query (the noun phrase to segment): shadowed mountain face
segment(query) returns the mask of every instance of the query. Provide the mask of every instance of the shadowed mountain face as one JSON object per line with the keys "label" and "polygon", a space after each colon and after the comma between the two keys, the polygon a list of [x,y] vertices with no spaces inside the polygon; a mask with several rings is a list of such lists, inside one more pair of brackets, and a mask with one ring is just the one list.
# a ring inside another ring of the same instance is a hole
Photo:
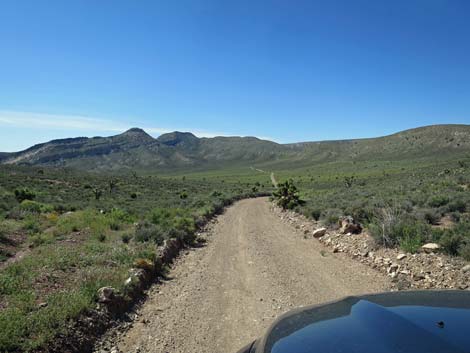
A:
{"label": "shadowed mountain face", "polygon": [[280,144],[251,137],[227,137],[199,138],[188,132],[174,132],[162,135],[155,139],[142,130],[134,128],[116,136],[87,138],[83,137],[55,140],[34,146],[24,151],[13,153],[0,153],[0,163],[9,164],[45,166],[61,166],[94,170],[116,170],[131,169],[155,171],[178,170],[199,170],[226,167],[250,166],[254,165],[272,167],[289,164],[302,166],[328,162],[374,160],[398,160],[422,158],[443,158],[465,156],[470,152],[470,125],[437,125],[408,130],[384,137],[365,139],[298,143],[294,144]]}

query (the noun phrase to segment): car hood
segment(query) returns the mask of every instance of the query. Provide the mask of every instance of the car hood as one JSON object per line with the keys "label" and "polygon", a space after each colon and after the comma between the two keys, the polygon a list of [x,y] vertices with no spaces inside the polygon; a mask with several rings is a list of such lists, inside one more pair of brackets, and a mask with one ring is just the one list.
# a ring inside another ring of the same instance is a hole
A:
{"label": "car hood", "polygon": [[369,353],[421,353],[470,353],[470,291],[420,291],[418,292],[396,292],[356,297],[348,297],[342,300],[324,305],[299,309],[284,315],[275,322],[265,337],[259,340],[255,349],[255,353]]}

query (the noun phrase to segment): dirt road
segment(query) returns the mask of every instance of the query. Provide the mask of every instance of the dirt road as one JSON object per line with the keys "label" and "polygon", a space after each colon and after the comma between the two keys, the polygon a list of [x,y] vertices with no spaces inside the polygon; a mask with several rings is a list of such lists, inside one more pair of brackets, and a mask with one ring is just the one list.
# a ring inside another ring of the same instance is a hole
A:
{"label": "dirt road", "polygon": [[172,279],[150,290],[148,299],[139,311],[139,315],[132,327],[114,342],[119,352],[228,353],[234,352],[260,335],[278,315],[295,307],[327,301],[347,295],[387,290],[389,281],[371,269],[342,256],[330,252],[314,239],[306,239],[297,231],[270,212],[270,204],[266,198],[241,200],[221,215],[208,237],[207,246],[191,250],[177,261],[170,274]]}

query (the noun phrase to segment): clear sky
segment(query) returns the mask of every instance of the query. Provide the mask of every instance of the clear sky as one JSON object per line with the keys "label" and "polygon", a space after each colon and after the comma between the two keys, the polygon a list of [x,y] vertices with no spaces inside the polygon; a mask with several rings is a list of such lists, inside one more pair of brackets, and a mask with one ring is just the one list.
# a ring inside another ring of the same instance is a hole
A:
{"label": "clear sky", "polygon": [[191,131],[200,136],[227,135],[252,135],[284,142],[378,136],[417,126],[440,123],[470,123],[470,0],[326,0],[322,1],[190,0],[166,1],[124,0],[1,0],[0,5],[0,151],[14,151],[54,138],[80,136],[111,135],[134,126],[145,128],[153,135],[172,130]]}

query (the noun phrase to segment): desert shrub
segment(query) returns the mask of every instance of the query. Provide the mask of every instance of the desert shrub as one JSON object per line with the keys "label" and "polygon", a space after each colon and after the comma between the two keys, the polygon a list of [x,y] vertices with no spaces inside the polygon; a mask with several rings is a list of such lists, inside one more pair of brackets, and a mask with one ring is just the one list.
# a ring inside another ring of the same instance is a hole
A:
{"label": "desert shrub", "polygon": [[321,214],[321,210],[318,208],[310,209],[312,208],[308,208],[304,209],[299,209],[299,213],[300,211],[305,217],[310,218],[316,221],[318,221],[320,218]]}
{"label": "desert shrub", "polygon": [[156,243],[157,245],[161,245],[166,238],[168,238],[168,233],[163,230],[162,228],[155,225],[147,221],[145,221],[138,224],[135,230],[135,234],[134,239],[138,242],[145,242],[152,241]]}
{"label": "desert shrub", "polygon": [[447,205],[448,212],[465,212],[466,210],[466,203],[462,200],[456,200],[451,202]]}
{"label": "desert shrub", "polygon": [[453,222],[459,222],[461,218],[461,216],[460,212],[456,211],[457,212],[452,212],[450,215],[451,218]]}
{"label": "desert shrub", "polygon": [[220,191],[216,191],[216,190],[212,192],[211,195],[213,197],[221,197],[222,195],[222,194]]}
{"label": "desert shrub", "polygon": [[121,235],[121,239],[123,243],[128,244],[133,237],[131,234],[126,233]]}
{"label": "desert shrub", "polygon": [[424,237],[420,234],[415,232],[412,227],[409,227],[404,229],[404,233],[400,239],[399,240],[399,245],[401,249],[407,252],[412,253],[416,253],[424,243]]}
{"label": "desert shrub", "polygon": [[41,226],[40,221],[38,217],[34,215],[30,215],[25,218],[23,223],[23,227],[28,233],[29,234],[35,234],[41,231]]}
{"label": "desert shrub", "polygon": [[445,231],[439,238],[439,243],[442,247],[442,251],[450,255],[454,255],[455,256],[459,254],[459,249],[463,243],[463,236],[462,236],[451,231]]}
{"label": "desert shrub", "polygon": [[447,196],[441,195],[433,195],[435,196],[431,196],[428,201],[428,205],[431,207],[436,208],[443,206],[444,206],[449,203],[449,199]]}
{"label": "desert shrub", "polygon": [[43,213],[52,212],[54,208],[50,205],[45,204],[30,200],[23,200],[20,205],[20,209],[23,211],[37,213]]}
{"label": "desert shrub", "polygon": [[384,246],[390,247],[401,246],[405,251],[414,252],[424,243],[426,239],[430,237],[431,231],[429,225],[415,219],[411,216],[400,212],[400,210],[389,208],[378,210],[376,217],[369,225],[368,229],[375,242]]}
{"label": "desert shrub", "polygon": [[31,200],[35,199],[36,195],[35,193],[27,188],[20,188],[14,190],[14,194],[16,199],[19,203],[23,202],[25,200]]}
{"label": "desert shrub", "polygon": [[108,221],[109,227],[111,230],[115,230],[116,231],[121,229],[123,224],[126,223],[131,223],[135,220],[134,219],[133,217],[123,210],[117,208],[113,208],[106,216]]}
{"label": "desert shrub", "polygon": [[321,214],[321,210],[319,209],[312,209],[314,210],[310,210],[310,212],[309,216],[316,221],[318,221],[320,218]]}
{"label": "desert shrub", "polygon": [[[169,235],[171,237],[179,238],[188,243],[192,243],[194,240],[194,235],[196,228],[194,217],[190,216],[187,210],[175,208],[157,208],[151,211],[149,218],[151,222],[159,227],[165,235]],[[223,201],[221,201],[221,206],[223,209]]]}
{"label": "desert shrub", "polygon": [[121,209],[117,208],[112,208],[112,210],[107,214],[108,218],[114,219],[121,222],[126,223],[131,223],[135,221],[135,217],[134,217],[127,212]]}
{"label": "desert shrub", "polygon": [[423,212],[423,218],[428,224],[435,225],[439,224],[440,218],[441,218],[441,214],[438,211],[430,209]]}
{"label": "desert shrub", "polygon": [[54,211],[53,211],[49,213],[45,216],[46,220],[52,223],[56,223],[58,221],[59,217],[59,215]]}
{"label": "desert shrub", "polygon": [[468,253],[467,253],[470,242],[470,221],[464,219],[459,222],[451,229],[442,230],[439,238],[439,242],[444,252],[454,256],[459,255],[463,257],[466,257]]}
{"label": "desert shrub", "polygon": [[215,210],[213,206],[206,206],[202,208],[201,208],[198,213],[203,217],[207,219],[211,217],[215,214]]}
{"label": "desert shrub", "polygon": [[468,242],[463,244],[462,244],[460,248],[459,249],[459,255],[463,257],[465,260],[470,261],[470,242]]}
{"label": "desert shrub", "polygon": [[298,194],[298,190],[294,183],[293,179],[289,179],[286,181],[278,184],[278,189],[273,192],[273,196],[276,201],[277,205],[284,209],[292,209],[299,205],[302,205],[304,202],[300,198]]}
{"label": "desert shrub", "polygon": [[6,230],[2,223],[0,223],[0,243],[6,242],[7,240],[6,234]]}
{"label": "desert shrub", "polygon": [[36,233],[30,237],[31,245],[31,247],[35,247],[48,243],[52,242],[52,238],[46,234]]}
{"label": "desert shrub", "polygon": [[54,211],[58,212],[59,213],[65,213],[67,210],[66,206],[65,206],[61,204],[57,204],[59,205],[54,205]]}
{"label": "desert shrub", "polygon": [[224,208],[224,204],[223,200],[218,199],[212,202],[213,215],[214,214],[219,214],[223,212]]}
{"label": "desert shrub", "polygon": [[97,235],[96,233],[96,237],[98,241],[102,242],[106,241],[106,234],[102,233],[98,233]]}
{"label": "desert shrub", "polygon": [[343,212],[341,210],[337,209],[326,209],[322,214],[320,218],[323,224],[327,226],[336,226],[338,225],[338,221],[341,216],[343,216]]}
{"label": "desert shrub", "polygon": [[170,232],[170,234],[176,237],[182,239],[186,243],[190,244],[194,242],[195,238],[195,234],[196,228],[194,219],[191,217],[177,217],[174,222],[174,228]]}

